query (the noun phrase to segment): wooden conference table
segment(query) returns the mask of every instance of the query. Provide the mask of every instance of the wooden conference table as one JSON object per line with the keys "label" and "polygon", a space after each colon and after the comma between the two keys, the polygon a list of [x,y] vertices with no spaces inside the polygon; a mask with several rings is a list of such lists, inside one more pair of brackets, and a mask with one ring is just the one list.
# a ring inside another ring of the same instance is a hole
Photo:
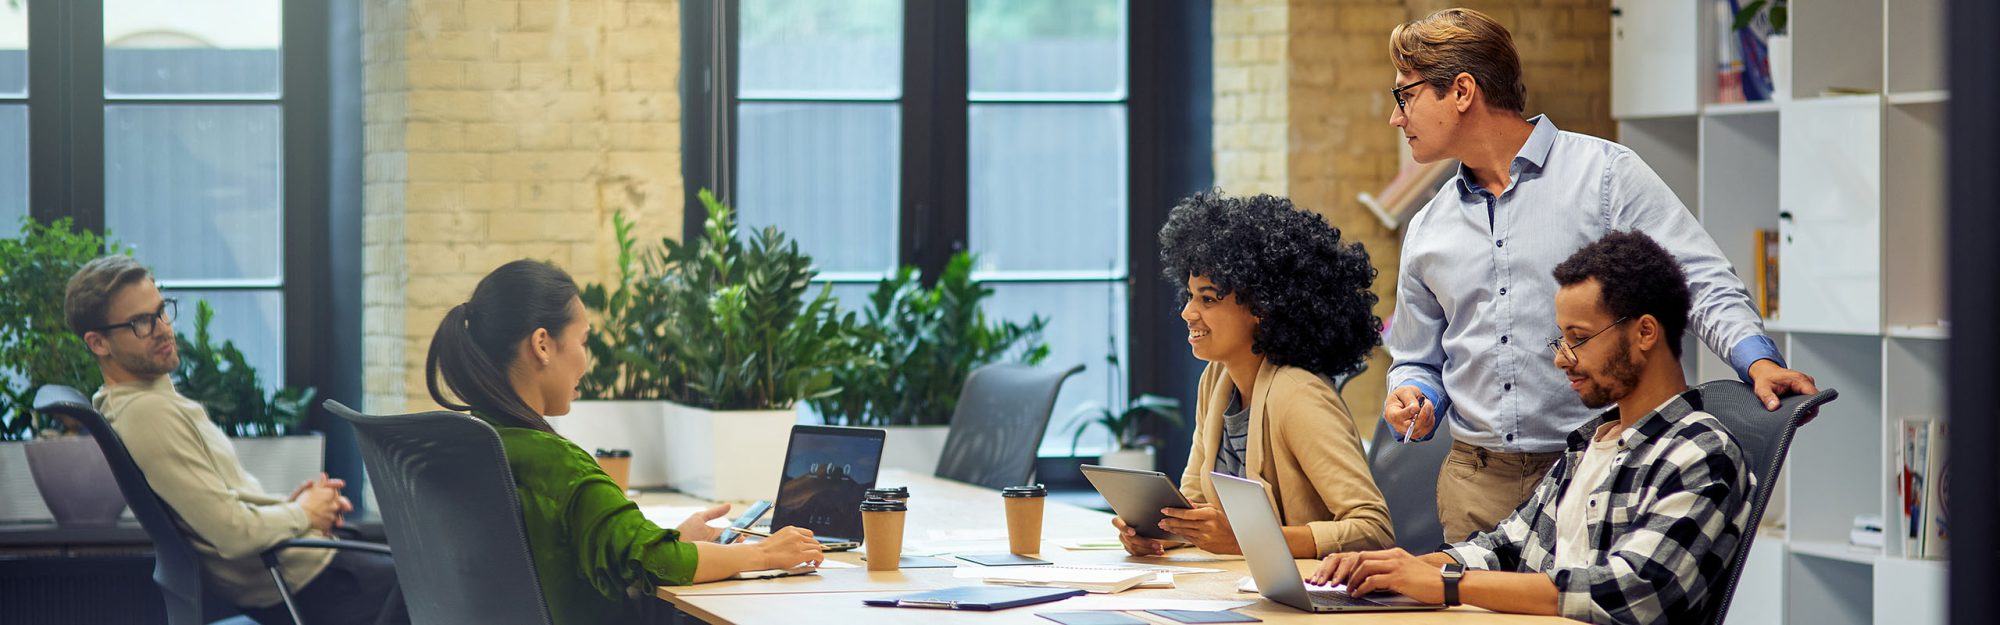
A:
{"label": "wooden conference table", "polygon": [[[809,622],[931,625],[940,622],[1052,625],[1054,621],[1037,617],[1037,613],[1083,609],[1064,606],[1076,599],[991,612],[869,607],[860,602],[865,598],[893,596],[931,589],[980,584],[980,580],[955,578],[952,567],[876,572],[866,571],[860,549],[829,554],[829,559],[858,566],[854,568],[826,568],[813,575],[761,580],[725,581],[682,587],[659,587],[656,596],[700,620],[719,625],[796,625],[804,616]],[[1109,514],[1051,501],[1046,504],[1041,558],[1060,564],[1142,563],[1225,570],[1219,573],[1176,575],[1174,589],[1138,589],[1087,598],[1236,600],[1255,602],[1237,610],[1270,623],[1397,623],[1401,624],[1526,623],[1573,623],[1560,618],[1504,615],[1469,607],[1433,612],[1390,612],[1313,615],[1235,589],[1237,581],[1248,574],[1245,563],[1237,556],[1217,556],[1193,549],[1170,550],[1164,558],[1135,558],[1119,550],[1068,550],[1060,545],[1081,541],[1100,542],[1115,539]],[[880,487],[907,486],[910,492],[903,553],[1005,553],[1008,548],[1000,493],[964,483],[885,469],[877,480]],[[641,495],[641,506],[692,506],[704,503],[686,496],[668,493]],[[1126,613],[1157,623],[1173,623],[1150,614]],[[1317,565],[1315,559],[1296,562],[1304,572]]]}

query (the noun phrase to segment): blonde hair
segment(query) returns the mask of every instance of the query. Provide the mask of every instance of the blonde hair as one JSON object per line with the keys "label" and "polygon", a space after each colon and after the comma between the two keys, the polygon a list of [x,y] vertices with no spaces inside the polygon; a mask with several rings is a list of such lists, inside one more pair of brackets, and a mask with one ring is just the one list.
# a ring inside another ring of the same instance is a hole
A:
{"label": "blonde hair", "polygon": [[1488,106],[1520,112],[1525,109],[1526,91],[1521,81],[1522,68],[1520,59],[1508,30],[1489,16],[1473,9],[1453,8],[1439,11],[1395,27],[1390,34],[1392,58],[1398,71],[1417,75],[1440,93],[1448,88],[1459,73],[1469,74],[1476,81]]}

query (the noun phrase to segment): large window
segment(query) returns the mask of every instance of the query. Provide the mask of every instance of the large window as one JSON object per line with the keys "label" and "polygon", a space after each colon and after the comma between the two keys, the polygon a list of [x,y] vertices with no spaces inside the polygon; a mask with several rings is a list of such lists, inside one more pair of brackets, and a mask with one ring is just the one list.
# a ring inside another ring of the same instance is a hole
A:
{"label": "large window", "polygon": [[182,300],[178,331],[191,332],[198,299],[215,308],[214,336],[237,344],[268,386],[317,386],[328,397],[337,347],[333,347],[329,255],[330,151],[328,141],[330,8],[315,0],[75,0],[0,4],[0,219],[8,219],[10,231],[24,213],[45,221],[68,217],[82,228],[107,232],[153,269],[164,291]]}
{"label": "large window", "polygon": [[[1047,366],[1089,365],[1061,392],[1042,454],[1068,456],[1073,411],[1085,402],[1106,402],[1123,381],[1104,361],[1110,353],[1126,360],[1128,245],[1127,7],[1124,0],[961,0],[904,4],[901,0],[742,0],[736,4],[736,89],[731,107],[735,132],[732,157],[725,157],[724,195],[737,204],[747,225],[775,224],[797,239],[850,307],[899,265],[914,265],[933,275],[951,252],[966,248],[979,256],[975,275],[995,288],[988,315],[1020,322],[1039,314],[1051,320],[1043,338],[1052,346]],[[1079,453],[1094,454],[1105,438],[1089,435]]]}
{"label": "large window", "polygon": [[282,209],[283,95],[281,84],[282,6],[267,0],[213,0],[165,3],[154,0],[103,0],[104,223],[108,230],[151,267],[166,293],[186,301],[180,331],[191,333],[195,300],[205,300],[216,309],[215,336],[238,344],[268,386],[284,382]]}
{"label": "large window", "polygon": [[12,236],[17,232],[21,219],[28,214],[29,198],[29,166],[28,47],[28,18],[26,4],[17,2],[0,5],[0,236]]}

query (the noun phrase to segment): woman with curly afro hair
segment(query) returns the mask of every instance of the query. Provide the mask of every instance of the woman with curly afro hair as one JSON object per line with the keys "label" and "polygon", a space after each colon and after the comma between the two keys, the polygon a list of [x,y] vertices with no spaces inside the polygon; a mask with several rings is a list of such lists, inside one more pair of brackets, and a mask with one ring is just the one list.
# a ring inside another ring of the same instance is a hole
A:
{"label": "woman with curly afro hair", "polygon": [[[1273,488],[1287,543],[1296,558],[1316,558],[1336,551],[1389,548],[1394,542],[1387,506],[1370,473],[1353,418],[1328,379],[1356,372],[1379,339],[1380,320],[1370,313],[1378,298],[1368,290],[1376,274],[1362,245],[1342,243],[1341,233],[1316,214],[1295,208],[1289,200],[1274,196],[1228,197],[1212,191],[1183,199],[1171,212],[1159,236],[1164,277],[1181,290],[1182,314],[1193,356],[1209,363],[1199,382],[1194,440],[1180,488],[1196,509],[1170,511],[1160,526],[1213,553],[1241,553],[1232,529],[1215,502],[1210,471],[1262,481]],[[1114,519],[1125,547],[1135,555],[1160,554],[1164,546]]]}

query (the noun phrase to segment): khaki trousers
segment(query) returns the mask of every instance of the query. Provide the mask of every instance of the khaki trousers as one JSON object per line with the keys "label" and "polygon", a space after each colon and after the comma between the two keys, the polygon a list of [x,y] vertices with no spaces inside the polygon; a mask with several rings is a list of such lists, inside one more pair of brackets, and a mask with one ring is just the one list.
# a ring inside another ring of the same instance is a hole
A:
{"label": "khaki trousers", "polygon": [[1563,452],[1533,453],[1510,453],[1493,451],[1456,440],[1440,470],[1436,489],[1437,509],[1447,542],[1459,542],[1476,533],[1491,530],[1529,498]]}

